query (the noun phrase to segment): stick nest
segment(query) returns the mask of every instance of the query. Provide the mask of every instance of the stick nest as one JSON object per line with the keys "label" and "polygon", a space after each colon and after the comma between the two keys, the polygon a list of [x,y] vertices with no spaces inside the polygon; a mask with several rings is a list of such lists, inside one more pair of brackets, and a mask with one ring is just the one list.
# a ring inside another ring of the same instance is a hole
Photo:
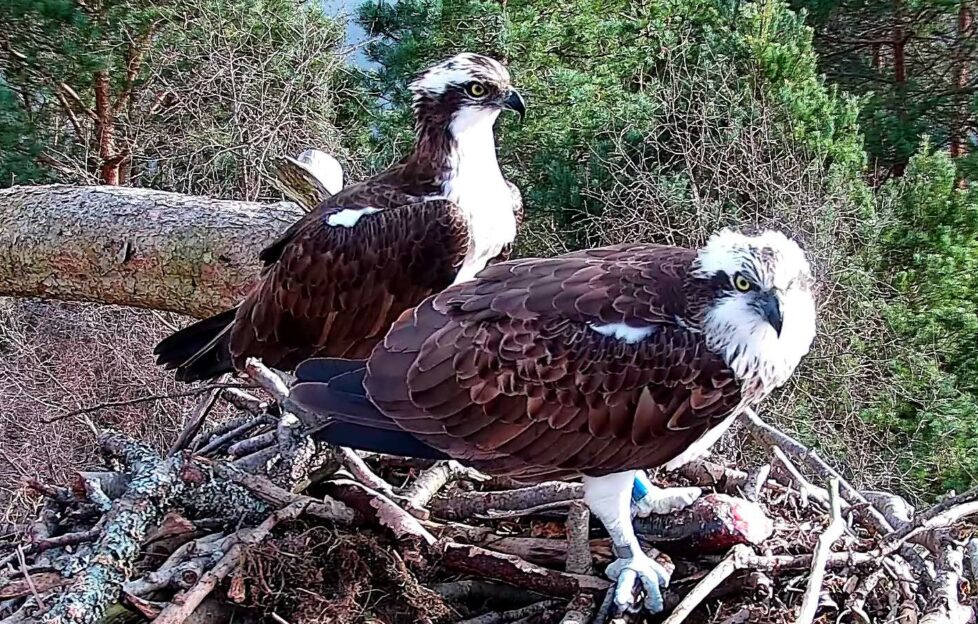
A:
{"label": "stick nest", "polygon": [[[36,521],[16,527],[0,540],[0,624],[27,622],[92,624],[154,621],[158,624],[420,622],[481,624],[633,621],[722,623],[755,622],[919,622],[923,624],[965,624],[975,619],[978,530],[967,518],[978,512],[978,490],[949,496],[929,509],[915,510],[896,494],[857,491],[813,452],[749,412],[742,424],[768,464],[736,467],[717,461],[695,461],[677,473],[654,475],[660,486],[702,487],[704,495],[684,511],[635,521],[647,551],[674,570],[663,615],[614,613],[601,572],[611,559],[610,541],[583,506],[579,483],[548,483],[528,487],[481,475],[452,462],[432,464],[329,448],[307,437],[287,398],[287,383],[254,361],[247,372],[258,387],[248,390],[221,385],[205,391],[167,457],[125,436],[106,431],[98,438],[105,465],[75,475],[68,483],[29,483],[45,501]],[[216,427],[204,427],[212,407],[232,403],[242,416]]]}

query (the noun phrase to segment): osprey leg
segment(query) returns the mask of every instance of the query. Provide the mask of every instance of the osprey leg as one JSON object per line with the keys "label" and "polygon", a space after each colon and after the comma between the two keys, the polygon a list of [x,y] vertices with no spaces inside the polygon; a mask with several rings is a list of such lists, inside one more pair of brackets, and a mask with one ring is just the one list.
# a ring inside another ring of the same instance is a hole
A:
{"label": "osprey leg", "polygon": [[667,514],[677,512],[687,507],[702,495],[702,490],[697,487],[660,488],[652,484],[645,470],[638,470],[635,474],[632,490],[632,516],[647,517],[651,514]]}
{"label": "osprey leg", "polygon": [[663,567],[643,552],[634,531],[631,510],[632,492],[636,477],[636,471],[627,471],[599,477],[584,477],[584,500],[593,514],[602,522],[612,541],[617,559],[609,565],[606,571],[607,576],[616,581],[614,600],[619,609],[632,610],[636,608],[634,594],[636,583],[640,583],[645,594],[644,607],[652,613],[661,612],[664,607],[661,588],[668,585],[670,575]]}

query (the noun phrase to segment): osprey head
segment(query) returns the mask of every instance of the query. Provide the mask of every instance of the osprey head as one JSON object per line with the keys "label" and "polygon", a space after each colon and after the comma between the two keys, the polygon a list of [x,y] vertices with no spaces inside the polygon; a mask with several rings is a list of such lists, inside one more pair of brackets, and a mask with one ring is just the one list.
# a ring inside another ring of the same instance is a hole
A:
{"label": "osprey head", "polygon": [[413,106],[417,123],[451,124],[453,133],[457,134],[473,125],[481,123],[493,123],[501,110],[506,109],[516,111],[522,120],[525,114],[525,104],[519,93],[511,87],[509,71],[500,63],[488,57],[471,53],[461,53],[432,66],[417,77],[409,86],[413,96]]}
{"label": "osprey head", "polygon": [[694,278],[708,281],[714,297],[704,310],[702,328],[710,348],[723,356],[727,363],[741,379],[754,378],[759,380],[765,393],[785,382],[808,351],[815,336],[815,305],[811,290],[813,282],[809,263],[800,247],[779,231],[767,231],[751,236],[725,229],[713,235],[698,252],[693,271]]}

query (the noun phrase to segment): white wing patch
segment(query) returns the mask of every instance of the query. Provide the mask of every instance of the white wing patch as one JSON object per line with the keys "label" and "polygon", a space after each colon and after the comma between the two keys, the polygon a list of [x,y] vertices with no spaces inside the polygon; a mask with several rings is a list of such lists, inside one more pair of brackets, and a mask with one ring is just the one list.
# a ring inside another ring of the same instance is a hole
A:
{"label": "white wing patch", "polygon": [[354,227],[361,217],[379,212],[379,209],[371,207],[366,207],[361,209],[344,209],[330,216],[327,220],[328,225],[335,227],[339,226],[349,228]]}
{"label": "white wing patch", "polygon": [[636,343],[649,337],[655,332],[656,326],[640,327],[632,327],[622,323],[613,323],[604,325],[589,324],[589,327],[600,334],[618,339],[630,344]]}

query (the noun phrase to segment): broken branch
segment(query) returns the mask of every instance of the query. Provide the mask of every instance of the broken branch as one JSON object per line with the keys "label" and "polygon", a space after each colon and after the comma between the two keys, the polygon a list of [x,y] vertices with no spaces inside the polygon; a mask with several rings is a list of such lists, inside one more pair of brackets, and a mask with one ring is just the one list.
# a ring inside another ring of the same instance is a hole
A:
{"label": "broken branch", "polygon": [[832,545],[844,534],[845,526],[841,513],[841,504],[839,492],[839,483],[837,479],[831,479],[829,488],[830,522],[828,526],[818,539],[810,574],[799,615],[797,620],[798,624],[809,624],[813,622],[818,606],[826,568],[826,564]]}

